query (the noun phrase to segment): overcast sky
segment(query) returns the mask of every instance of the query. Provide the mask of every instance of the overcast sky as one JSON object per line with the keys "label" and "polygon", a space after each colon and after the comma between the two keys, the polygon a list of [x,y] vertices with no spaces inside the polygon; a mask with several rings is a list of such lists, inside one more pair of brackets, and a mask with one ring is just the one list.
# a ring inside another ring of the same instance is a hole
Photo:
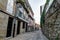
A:
{"label": "overcast sky", "polygon": [[45,4],[46,0],[29,0],[29,2],[31,6],[34,13],[35,22],[39,24],[40,24],[40,6]]}

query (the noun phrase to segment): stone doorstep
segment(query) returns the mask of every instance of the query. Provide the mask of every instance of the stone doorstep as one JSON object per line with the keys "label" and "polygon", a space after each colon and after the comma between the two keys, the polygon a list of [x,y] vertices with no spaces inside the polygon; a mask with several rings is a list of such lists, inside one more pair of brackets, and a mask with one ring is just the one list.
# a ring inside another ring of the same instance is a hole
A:
{"label": "stone doorstep", "polygon": [[7,40],[12,39],[12,37],[7,37],[3,40]]}

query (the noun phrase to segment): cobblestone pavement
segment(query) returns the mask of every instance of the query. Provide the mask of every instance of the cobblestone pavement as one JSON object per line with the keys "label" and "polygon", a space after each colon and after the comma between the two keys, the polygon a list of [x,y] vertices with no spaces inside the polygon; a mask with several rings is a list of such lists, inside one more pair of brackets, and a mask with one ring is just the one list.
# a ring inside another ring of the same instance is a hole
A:
{"label": "cobblestone pavement", "polygon": [[14,38],[10,39],[11,40],[48,40],[42,33],[40,29],[39,31],[31,32],[23,34],[21,34]]}

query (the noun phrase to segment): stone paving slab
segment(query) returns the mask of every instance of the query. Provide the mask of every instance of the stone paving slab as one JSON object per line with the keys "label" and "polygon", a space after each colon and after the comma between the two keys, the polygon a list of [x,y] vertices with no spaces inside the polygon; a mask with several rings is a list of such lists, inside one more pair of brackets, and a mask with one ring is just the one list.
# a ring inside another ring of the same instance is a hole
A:
{"label": "stone paving slab", "polygon": [[41,31],[34,31],[36,32],[32,32],[19,35],[14,38],[8,40],[48,40],[42,33]]}

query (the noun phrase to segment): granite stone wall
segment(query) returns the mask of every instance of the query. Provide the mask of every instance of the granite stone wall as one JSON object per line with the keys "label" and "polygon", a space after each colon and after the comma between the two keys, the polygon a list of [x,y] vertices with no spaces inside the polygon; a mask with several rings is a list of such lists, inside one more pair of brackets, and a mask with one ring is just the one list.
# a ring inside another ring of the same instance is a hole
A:
{"label": "granite stone wall", "polygon": [[[51,40],[54,40],[58,37],[59,39],[60,40],[60,7],[59,8],[60,3],[59,5],[57,1],[54,1],[50,8],[49,9],[45,16],[45,23],[43,29],[44,34]],[[59,36],[58,36],[58,35],[59,35]]]}
{"label": "granite stone wall", "polygon": [[6,37],[7,27],[8,22],[8,18],[9,16],[1,12],[0,13],[0,38],[3,37],[1,38]]}

